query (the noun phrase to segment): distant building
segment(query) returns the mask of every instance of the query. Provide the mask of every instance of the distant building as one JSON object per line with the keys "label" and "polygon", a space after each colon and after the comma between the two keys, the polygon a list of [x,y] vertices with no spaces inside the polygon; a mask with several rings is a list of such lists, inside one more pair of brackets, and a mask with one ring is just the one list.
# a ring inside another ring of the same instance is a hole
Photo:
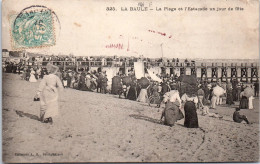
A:
{"label": "distant building", "polygon": [[3,61],[6,61],[7,60],[12,62],[19,63],[22,58],[26,56],[26,54],[24,50],[22,51],[9,51],[6,49],[2,49],[2,57]]}
{"label": "distant building", "polygon": [[22,57],[22,52],[20,51],[9,51],[9,57],[17,58]]}
{"label": "distant building", "polygon": [[9,51],[6,49],[2,49],[2,58],[8,58],[9,56]]}

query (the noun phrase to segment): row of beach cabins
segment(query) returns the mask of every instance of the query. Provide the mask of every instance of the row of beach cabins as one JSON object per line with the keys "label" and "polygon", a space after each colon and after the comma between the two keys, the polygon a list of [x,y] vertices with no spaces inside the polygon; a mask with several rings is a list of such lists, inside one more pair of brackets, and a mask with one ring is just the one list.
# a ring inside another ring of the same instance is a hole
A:
{"label": "row of beach cabins", "polygon": [[[246,83],[253,83],[259,80],[259,67],[258,63],[209,63],[205,62],[201,63],[197,62],[187,63],[183,62],[179,63],[173,62],[157,62],[137,61],[144,63],[144,68],[148,69],[153,70],[153,73],[164,76],[171,76],[190,75],[194,75],[199,79],[215,81],[221,80],[224,82],[229,79],[231,80],[236,79]],[[68,69],[79,71],[84,71],[82,70],[90,71],[95,70],[99,72],[104,71],[108,68],[115,68],[120,74],[124,74],[126,75],[134,69],[134,63],[124,62],[117,62],[113,61],[109,62],[99,61],[73,61],[75,62],[69,61],[43,61],[45,62],[29,63],[24,63],[24,65],[33,67],[38,66],[44,67],[49,62],[60,67],[62,71],[63,70],[70,70]]]}

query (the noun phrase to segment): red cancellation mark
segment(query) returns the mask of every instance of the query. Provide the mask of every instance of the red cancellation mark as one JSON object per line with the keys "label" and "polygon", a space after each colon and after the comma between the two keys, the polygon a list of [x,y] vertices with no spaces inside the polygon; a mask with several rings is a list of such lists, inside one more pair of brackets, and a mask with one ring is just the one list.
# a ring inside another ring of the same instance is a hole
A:
{"label": "red cancellation mark", "polygon": [[105,46],[105,48],[109,48],[122,50],[123,48],[123,44],[119,43],[117,44],[110,44]]}
{"label": "red cancellation mark", "polygon": [[148,32],[156,33],[160,35],[165,36],[169,38],[172,38],[172,35],[167,36],[167,34],[162,32],[152,30],[148,30]]}

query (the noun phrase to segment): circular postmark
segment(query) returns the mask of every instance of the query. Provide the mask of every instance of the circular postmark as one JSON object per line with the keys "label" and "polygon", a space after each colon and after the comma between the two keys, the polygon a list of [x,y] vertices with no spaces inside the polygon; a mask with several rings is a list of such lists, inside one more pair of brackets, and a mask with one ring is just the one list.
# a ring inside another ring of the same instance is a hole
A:
{"label": "circular postmark", "polygon": [[14,19],[11,27],[12,43],[14,49],[39,48],[38,47],[54,46],[56,42],[55,27],[57,21],[59,25],[58,30],[60,30],[60,25],[59,20],[55,12],[48,8],[44,6],[38,5],[33,5],[22,10]]}

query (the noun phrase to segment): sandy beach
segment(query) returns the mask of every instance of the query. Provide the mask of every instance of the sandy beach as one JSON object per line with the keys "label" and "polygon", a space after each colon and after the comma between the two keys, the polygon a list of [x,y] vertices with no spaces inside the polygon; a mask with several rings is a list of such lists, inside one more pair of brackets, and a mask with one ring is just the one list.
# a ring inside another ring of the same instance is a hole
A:
{"label": "sandy beach", "polygon": [[58,118],[54,119],[54,125],[44,124],[38,121],[40,102],[34,102],[33,98],[40,82],[32,83],[20,79],[19,75],[3,73],[3,97],[2,101],[3,105],[2,109],[3,117],[3,158],[4,162],[218,162],[240,162],[259,161],[259,99],[254,99],[254,110],[241,110],[241,112],[247,115],[252,124],[240,123],[233,122],[232,115],[239,102],[232,106],[222,105],[211,111],[223,115],[223,119],[214,118],[198,115],[200,128],[194,129],[188,129],[183,126],[184,119],[179,121],[172,127],[161,125],[159,121],[163,107],[159,109],[154,106],[124,99],[120,99],[115,95],[104,94],[70,89],[65,89],[60,95],[60,114]]}

